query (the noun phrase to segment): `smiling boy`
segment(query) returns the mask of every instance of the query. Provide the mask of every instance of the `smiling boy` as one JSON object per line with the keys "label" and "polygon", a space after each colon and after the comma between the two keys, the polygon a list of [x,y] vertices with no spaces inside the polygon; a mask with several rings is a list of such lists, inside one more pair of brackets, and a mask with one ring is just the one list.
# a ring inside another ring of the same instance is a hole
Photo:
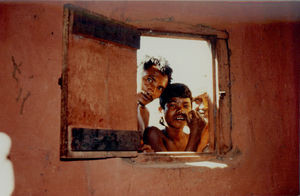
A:
{"label": "smiling boy", "polygon": [[[191,92],[187,86],[179,83],[178,83],[168,85],[168,86],[162,94],[160,98],[160,110],[164,112],[165,129],[161,130],[156,127],[149,127],[145,130],[144,137],[144,142],[149,145],[155,152],[160,151],[196,151],[201,139],[201,134],[206,124],[198,112],[192,110],[192,97]],[[187,125],[190,130],[190,134],[183,133],[183,128]]]}

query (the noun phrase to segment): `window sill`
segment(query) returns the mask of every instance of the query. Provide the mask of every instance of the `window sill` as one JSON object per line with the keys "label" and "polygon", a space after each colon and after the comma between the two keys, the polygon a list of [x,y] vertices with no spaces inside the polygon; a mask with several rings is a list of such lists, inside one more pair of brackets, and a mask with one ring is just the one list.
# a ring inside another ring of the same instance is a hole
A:
{"label": "window sill", "polygon": [[137,157],[133,158],[127,159],[130,163],[135,165],[144,167],[163,168],[174,168],[193,167],[197,166],[198,167],[208,167],[210,168],[215,167],[219,167],[223,168],[228,166],[227,165],[222,163],[218,163],[218,162],[222,162],[216,158],[216,154],[214,153],[207,153],[185,152],[147,152],[145,153],[139,153]]}
{"label": "window sill", "polygon": [[197,167],[203,169],[227,168],[228,167],[238,167],[240,159],[239,158],[241,154],[240,150],[237,148],[222,156],[212,153],[187,152],[150,152],[138,153],[137,157],[133,158],[128,158],[124,159],[129,163],[138,167],[151,168],[189,168],[193,167],[193,168]]}

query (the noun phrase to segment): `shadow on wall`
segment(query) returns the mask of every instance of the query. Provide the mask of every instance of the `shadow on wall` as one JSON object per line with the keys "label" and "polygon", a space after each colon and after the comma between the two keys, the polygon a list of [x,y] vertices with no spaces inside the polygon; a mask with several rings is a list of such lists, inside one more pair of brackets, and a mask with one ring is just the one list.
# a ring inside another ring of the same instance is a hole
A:
{"label": "shadow on wall", "polygon": [[12,195],[14,188],[14,179],[13,166],[11,162],[8,158],[11,146],[11,141],[10,137],[6,134],[2,132],[0,132],[0,179],[0,195],[3,196],[8,196]]}

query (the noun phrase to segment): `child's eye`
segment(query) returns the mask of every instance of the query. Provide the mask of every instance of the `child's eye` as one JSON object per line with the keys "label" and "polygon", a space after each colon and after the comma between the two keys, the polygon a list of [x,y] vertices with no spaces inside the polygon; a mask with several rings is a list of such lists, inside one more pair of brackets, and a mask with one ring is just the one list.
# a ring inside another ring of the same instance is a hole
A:
{"label": "child's eye", "polygon": [[163,91],[163,87],[159,86],[158,89],[159,91]]}
{"label": "child's eye", "polygon": [[150,83],[154,82],[153,81],[153,79],[149,77],[148,76],[147,81]]}
{"label": "child's eye", "polygon": [[169,107],[173,109],[174,107],[175,109],[175,104],[169,104]]}

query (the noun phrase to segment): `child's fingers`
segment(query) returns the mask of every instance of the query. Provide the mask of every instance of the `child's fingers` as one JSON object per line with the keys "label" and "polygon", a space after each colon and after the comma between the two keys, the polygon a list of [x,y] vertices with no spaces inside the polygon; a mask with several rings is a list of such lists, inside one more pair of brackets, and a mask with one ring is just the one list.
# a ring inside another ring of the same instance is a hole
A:
{"label": "child's fingers", "polygon": [[191,111],[187,114],[187,121],[189,124],[194,117],[194,115],[195,115],[193,110]]}
{"label": "child's fingers", "polygon": [[197,111],[195,111],[195,115],[197,118],[201,118],[201,116],[199,112]]}

